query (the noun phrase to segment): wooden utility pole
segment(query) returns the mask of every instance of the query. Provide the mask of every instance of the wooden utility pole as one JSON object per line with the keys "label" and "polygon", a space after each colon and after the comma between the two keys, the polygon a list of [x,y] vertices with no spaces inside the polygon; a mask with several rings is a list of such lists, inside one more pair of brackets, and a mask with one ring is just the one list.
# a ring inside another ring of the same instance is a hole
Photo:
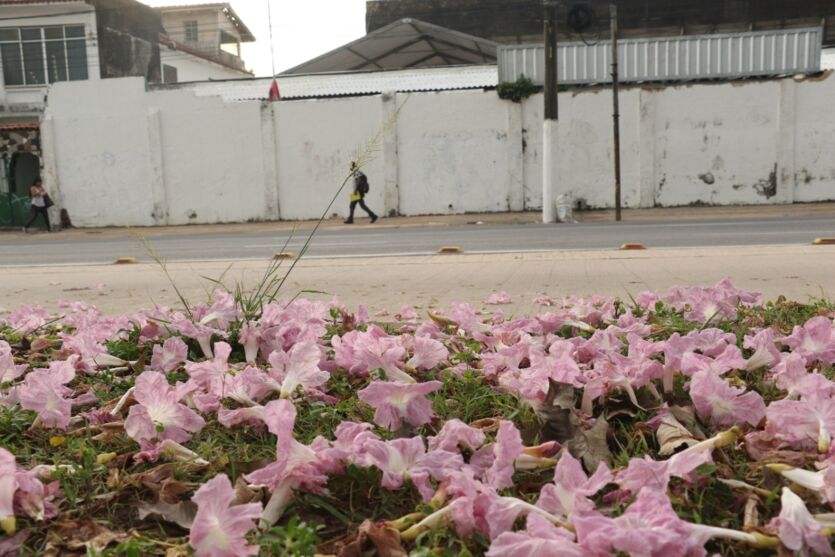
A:
{"label": "wooden utility pole", "polygon": [[613,0],[610,5],[611,40],[612,46],[612,80],[613,102],[614,158],[615,190],[615,205],[616,221],[621,221],[621,167],[620,140],[619,87],[618,58],[618,45],[617,41],[618,29],[618,25],[617,2]]}
{"label": "wooden utility pole", "polygon": [[557,44],[557,2],[552,0],[544,0],[545,77],[544,101],[543,144],[543,223],[550,223],[556,222],[555,192],[556,188],[558,151],[557,134],[558,107]]}

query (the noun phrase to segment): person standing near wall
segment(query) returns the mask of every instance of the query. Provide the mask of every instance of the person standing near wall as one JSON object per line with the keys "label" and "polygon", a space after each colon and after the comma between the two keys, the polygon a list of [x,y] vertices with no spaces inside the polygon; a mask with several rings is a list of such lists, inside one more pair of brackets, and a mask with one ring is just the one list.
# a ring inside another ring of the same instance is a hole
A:
{"label": "person standing near wall", "polygon": [[23,232],[27,233],[29,228],[40,214],[43,218],[48,232],[52,232],[48,213],[48,209],[52,203],[44,187],[41,179],[37,178],[30,188],[31,204],[31,208],[30,219],[23,228]]}
{"label": "person standing near wall", "polygon": [[346,224],[353,224],[354,211],[358,204],[371,218],[371,223],[377,222],[378,216],[365,205],[364,198],[369,190],[369,185],[367,177],[364,173],[360,171],[356,163],[352,161],[350,164],[350,170],[354,180],[354,186],[350,198],[350,211],[348,219],[343,222]]}

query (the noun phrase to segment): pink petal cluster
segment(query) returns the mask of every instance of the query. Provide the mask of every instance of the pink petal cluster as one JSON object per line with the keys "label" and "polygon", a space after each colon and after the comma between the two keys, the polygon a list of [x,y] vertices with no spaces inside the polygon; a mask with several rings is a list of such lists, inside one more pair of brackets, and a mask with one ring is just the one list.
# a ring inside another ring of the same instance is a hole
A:
{"label": "pink petal cluster", "polygon": [[416,427],[428,423],[432,417],[432,404],[425,396],[438,390],[442,387],[442,383],[438,381],[432,381],[420,383],[403,383],[395,381],[373,381],[370,385],[357,393],[359,399],[375,408],[374,423],[393,431],[398,430],[403,423]]}
{"label": "pink petal cluster", "polygon": [[199,488],[192,498],[198,508],[189,534],[189,544],[194,548],[196,557],[239,557],[258,554],[260,549],[256,546],[247,544],[244,536],[255,527],[254,521],[261,517],[262,503],[232,505],[235,495],[229,478],[224,474],[218,474]]}
{"label": "pink petal cluster", "polygon": [[137,404],[131,407],[125,423],[125,430],[129,436],[138,442],[170,440],[179,443],[187,441],[193,433],[201,431],[205,425],[204,419],[193,410],[179,402],[194,386],[182,384],[172,387],[163,374],[153,371],[145,371],[137,377],[134,393]]}

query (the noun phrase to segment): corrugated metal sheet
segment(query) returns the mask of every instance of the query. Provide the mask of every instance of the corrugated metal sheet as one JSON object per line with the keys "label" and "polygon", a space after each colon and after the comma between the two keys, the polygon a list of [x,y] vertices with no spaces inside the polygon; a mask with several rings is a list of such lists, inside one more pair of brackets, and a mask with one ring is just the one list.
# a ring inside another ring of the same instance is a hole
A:
{"label": "corrugated metal sheet", "polygon": [[[498,73],[496,65],[484,66],[451,67],[426,69],[287,76],[279,76],[277,79],[282,99],[315,98],[375,94],[393,91],[400,92],[412,92],[488,88],[498,85]],[[243,80],[215,81],[159,85],[155,89],[191,89],[199,96],[220,96],[227,101],[267,100],[272,78],[255,78]]]}
{"label": "corrugated metal sheet", "polygon": [[[667,81],[750,77],[815,72],[820,70],[821,58],[822,31],[819,27],[788,30],[646,39],[625,39],[618,42],[619,70],[621,80],[626,82]],[[586,84],[611,82],[611,42],[602,41],[594,44],[573,43],[558,45],[558,77],[560,84]],[[500,46],[498,56],[500,81],[514,81],[523,74],[539,85],[544,84],[544,47],[540,45]]]}

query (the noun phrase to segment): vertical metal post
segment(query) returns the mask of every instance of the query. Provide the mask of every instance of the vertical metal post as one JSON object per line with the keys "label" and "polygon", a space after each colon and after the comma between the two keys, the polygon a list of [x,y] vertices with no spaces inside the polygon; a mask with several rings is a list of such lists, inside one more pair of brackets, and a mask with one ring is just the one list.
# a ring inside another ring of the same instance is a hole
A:
{"label": "vertical metal post", "polygon": [[621,221],[621,164],[620,141],[619,86],[618,59],[618,46],[617,42],[618,28],[618,22],[617,5],[616,1],[612,1],[610,5],[611,38],[612,46],[612,79],[613,101],[614,159],[615,189],[615,211],[616,221]]}
{"label": "vertical metal post", "polygon": [[545,120],[558,120],[558,89],[557,62],[557,33],[556,29],[557,7],[557,3],[553,1],[545,0],[545,9],[544,31],[545,39]]}
{"label": "vertical metal post", "polygon": [[543,124],[543,223],[550,223],[556,222],[555,192],[556,188],[558,152],[557,140],[558,102],[557,49],[557,3],[552,0],[544,0],[544,7],[545,71],[544,108],[545,118]]}

